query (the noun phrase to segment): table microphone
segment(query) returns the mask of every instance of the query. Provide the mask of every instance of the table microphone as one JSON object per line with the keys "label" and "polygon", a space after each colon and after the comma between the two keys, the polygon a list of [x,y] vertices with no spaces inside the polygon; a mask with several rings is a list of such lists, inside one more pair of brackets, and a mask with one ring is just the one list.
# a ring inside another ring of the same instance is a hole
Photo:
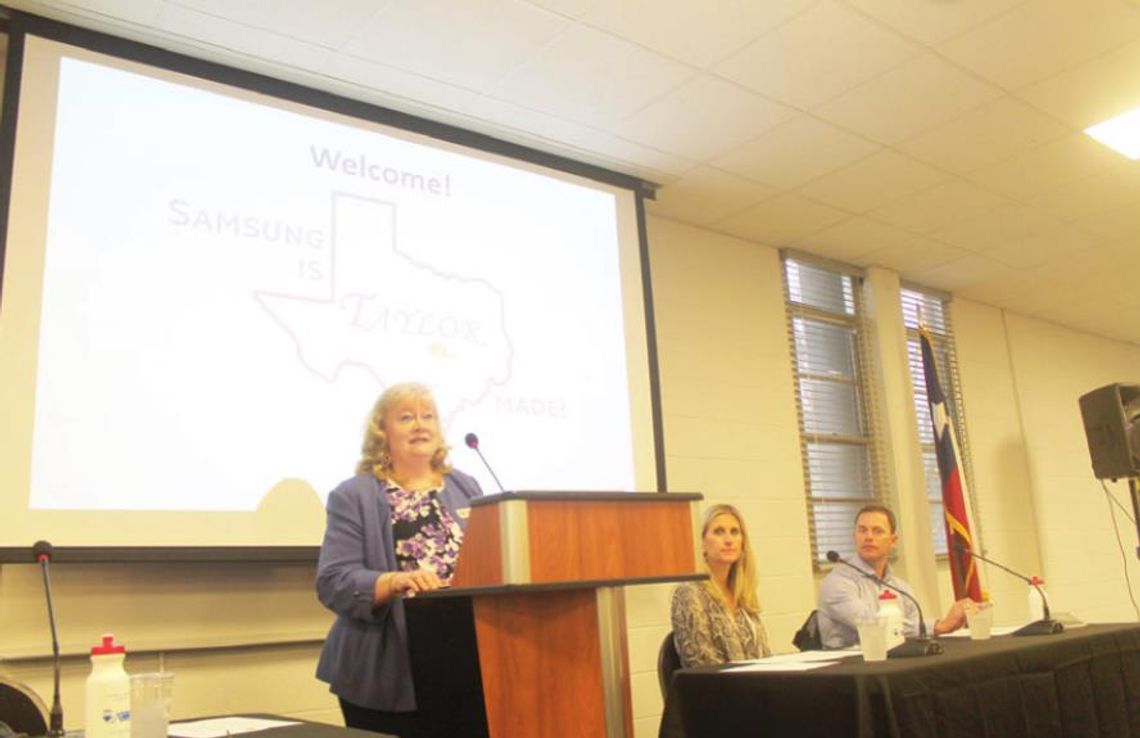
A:
{"label": "table microphone", "polygon": [[468,447],[475,450],[484,465],[490,473],[501,493],[506,494],[506,491],[492,468],[483,455],[479,447],[479,440],[476,434],[470,432],[465,435],[465,442]]}
{"label": "table microphone", "polygon": [[43,540],[35,542],[32,550],[34,558],[40,565],[45,590],[52,641],[54,688],[53,702],[50,712],[50,721],[47,736],[51,738],[60,738],[64,737],[63,718],[63,713],[60,696],[60,683],[61,675],[60,652],[49,577],[49,562],[53,554],[52,544]]}
{"label": "table microphone", "polygon": [[999,563],[974,552],[970,548],[959,542],[955,542],[953,546],[957,552],[966,554],[973,558],[993,565],[1033,586],[1041,596],[1043,608],[1043,619],[1032,622],[1013,632],[1012,635],[1022,636],[1027,635],[1045,635],[1059,633],[1064,630],[1063,624],[1051,618],[1048,601],[1040,587],[1031,579]]}
{"label": "table microphone", "polygon": [[906,638],[902,644],[888,650],[888,657],[893,658],[904,658],[943,654],[942,646],[928,637],[921,607],[916,599],[909,593],[884,581],[876,575],[865,571],[847,561],[836,551],[831,550],[825,555],[829,562],[844,564],[880,586],[891,590],[909,599],[916,606],[919,622],[919,634],[917,638]]}

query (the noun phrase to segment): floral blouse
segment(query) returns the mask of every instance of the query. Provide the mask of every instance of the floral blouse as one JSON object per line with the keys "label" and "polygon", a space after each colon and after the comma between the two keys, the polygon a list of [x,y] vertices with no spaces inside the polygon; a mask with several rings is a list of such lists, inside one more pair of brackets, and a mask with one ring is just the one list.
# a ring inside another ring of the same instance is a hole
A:
{"label": "floral blouse", "polygon": [[675,643],[683,665],[687,667],[722,664],[731,661],[754,659],[771,655],[766,632],[759,618],[738,608],[735,617],[730,616],[722,604],[709,593],[701,582],[690,582],[678,586],[672,595],[671,616]]}
{"label": "floral blouse", "polygon": [[464,532],[439,500],[440,487],[426,492],[409,492],[397,486],[388,486],[386,493],[390,507],[396,558],[400,571],[414,571],[421,568],[431,568],[443,583],[449,583],[454,573]]}

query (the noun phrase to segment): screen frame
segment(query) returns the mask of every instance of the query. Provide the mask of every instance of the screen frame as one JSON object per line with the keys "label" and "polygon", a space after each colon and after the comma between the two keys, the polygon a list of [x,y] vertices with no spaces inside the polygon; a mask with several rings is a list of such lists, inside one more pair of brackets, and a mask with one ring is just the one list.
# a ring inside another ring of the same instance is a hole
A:
{"label": "screen frame", "polygon": [[[253,72],[190,56],[15,10],[0,29],[8,39],[0,131],[0,312],[4,309],[4,272],[8,232],[25,37],[31,35],[300,104],[383,125],[457,145],[578,176],[633,192],[645,327],[646,353],[657,493],[667,493],[663,423],[645,201],[654,198],[656,186],[643,179],[462,128]],[[319,546],[204,546],[198,547],[81,546],[56,548],[57,560],[70,562],[241,561],[316,561]],[[0,563],[30,563],[30,547],[0,547]]]}

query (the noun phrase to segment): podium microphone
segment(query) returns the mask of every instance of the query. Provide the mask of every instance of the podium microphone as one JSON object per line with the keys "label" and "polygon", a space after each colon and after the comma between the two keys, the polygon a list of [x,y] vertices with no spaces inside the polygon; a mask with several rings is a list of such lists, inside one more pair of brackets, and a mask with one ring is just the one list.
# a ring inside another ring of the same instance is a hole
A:
{"label": "podium microphone", "polygon": [[844,564],[880,586],[891,590],[909,599],[917,608],[919,624],[919,634],[917,638],[908,638],[901,644],[888,650],[888,657],[893,658],[904,658],[943,654],[943,647],[928,636],[922,611],[917,599],[907,592],[886,582],[874,574],[866,572],[842,558],[838,552],[831,550],[825,555],[829,562]]}
{"label": "podium microphone", "polygon": [[476,434],[468,432],[465,437],[465,442],[467,446],[475,451],[493,478],[501,493],[506,494],[506,491],[492,468],[483,455],[479,447],[479,440]]}
{"label": "podium microphone", "polygon": [[953,546],[957,552],[966,554],[975,559],[991,564],[1024,581],[1035,588],[1041,596],[1043,609],[1043,619],[1032,622],[1013,632],[1012,635],[1024,636],[1029,635],[1044,635],[1060,633],[1064,630],[1063,624],[1051,618],[1048,601],[1040,587],[1031,579],[999,563],[974,552],[962,543],[956,542]]}
{"label": "podium microphone", "polygon": [[40,566],[45,590],[52,641],[53,659],[54,693],[50,716],[49,730],[47,734],[48,738],[63,738],[64,734],[63,721],[63,713],[60,696],[60,683],[61,675],[60,652],[49,577],[49,562],[53,554],[52,544],[43,540],[35,542],[32,550],[34,559]]}

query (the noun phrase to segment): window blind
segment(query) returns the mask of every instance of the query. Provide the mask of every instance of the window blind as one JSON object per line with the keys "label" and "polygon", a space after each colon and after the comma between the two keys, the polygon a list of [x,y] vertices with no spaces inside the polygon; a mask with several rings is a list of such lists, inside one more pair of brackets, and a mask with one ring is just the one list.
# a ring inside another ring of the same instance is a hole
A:
{"label": "window blind", "polygon": [[[914,401],[928,498],[930,506],[930,517],[935,553],[940,556],[948,554],[941,493],[941,485],[924,376],[918,328],[923,325],[930,336],[940,380],[958,440],[961,465],[960,472],[966,481],[969,505],[975,511],[973,524],[975,528],[979,526],[967,435],[952,331],[949,299],[935,292],[905,286],[901,291],[901,309],[907,332],[907,348],[909,368],[914,389]],[[972,530],[976,540],[981,540],[981,529]]]}
{"label": "window blind", "polygon": [[856,511],[865,504],[879,502],[881,473],[875,443],[874,402],[866,379],[870,377],[859,273],[830,265],[820,264],[784,253],[784,276],[789,338],[792,351],[802,455],[813,558],[817,565],[826,561],[826,551],[834,549],[846,557],[854,556],[853,521]]}

